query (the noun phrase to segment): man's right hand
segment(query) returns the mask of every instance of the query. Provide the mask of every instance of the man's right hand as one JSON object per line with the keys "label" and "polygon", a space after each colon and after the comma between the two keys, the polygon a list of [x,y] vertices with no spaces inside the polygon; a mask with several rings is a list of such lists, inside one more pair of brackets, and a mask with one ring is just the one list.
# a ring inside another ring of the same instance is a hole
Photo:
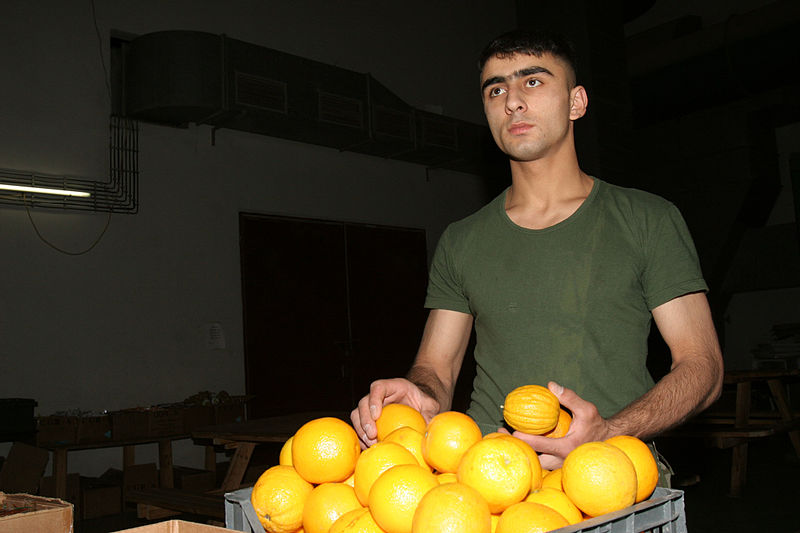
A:
{"label": "man's right hand", "polygon": [[351,421],[360,439],[362,448],[367,448],[376,442],[377,432],[375,421],[380,416],[383,406],[392,403],[401,403],[417,409],[423,416],[427,422],[440,411],[440,405],[438,401],[425,393],[412,382],[404,378],[375,380],[371,385],[369,394],[360,400],[357,407],[351,412]]}

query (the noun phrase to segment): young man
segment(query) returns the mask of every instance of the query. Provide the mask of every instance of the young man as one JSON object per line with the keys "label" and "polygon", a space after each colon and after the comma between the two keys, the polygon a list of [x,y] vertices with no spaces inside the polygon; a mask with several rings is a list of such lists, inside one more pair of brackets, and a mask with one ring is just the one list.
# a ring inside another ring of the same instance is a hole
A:
{"label": "young man", "polygon": [[[484,433],[498,430],[503,425],[501,405],[507,392],[523,384],[547,384],[574,416],[568,434],[560,440],[514,432],[539,452],[543,468],[556,469],[571,450],[582,443],[627,433],[648,440],[710,405],[719,396],[722,380],[722,359],[694,246],[680,213],[670,202],[645,192],[617,187],[584,173],[578,165],[573,136],[574,122],[584,115],[589,101],[584,87],[577,85],[572,48],[557,36],[512,31],[491,42],[481,57],[481,89],[485,114],[496,144],[510,159],[512,182],[509,188],[478,212],[449,226],[441,237],[431,268],[426,307],[432,308],[415,362],[406,378],[376,380],[350,417],[365,446],[375,443],[375,420],[387,403],[404,403],[419,409],[427,419],[450,408],[454,387],[474,322],[477,342],[475,353],[477,371],[469,411]],[[653,320],[672,353],[671,371],[655,385],[646,368],[647,338]]]}

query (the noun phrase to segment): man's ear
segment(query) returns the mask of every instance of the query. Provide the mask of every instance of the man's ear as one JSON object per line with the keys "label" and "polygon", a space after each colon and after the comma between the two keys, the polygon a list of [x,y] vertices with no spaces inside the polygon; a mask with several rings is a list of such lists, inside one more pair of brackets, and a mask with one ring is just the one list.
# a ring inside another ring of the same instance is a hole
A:
{"label": "man's ear", "polygon": [[576,120],[582,117],[586,113],[588,106],[588,97],[585,89],[582,85],[578,85],[570,91],[570,120]]}

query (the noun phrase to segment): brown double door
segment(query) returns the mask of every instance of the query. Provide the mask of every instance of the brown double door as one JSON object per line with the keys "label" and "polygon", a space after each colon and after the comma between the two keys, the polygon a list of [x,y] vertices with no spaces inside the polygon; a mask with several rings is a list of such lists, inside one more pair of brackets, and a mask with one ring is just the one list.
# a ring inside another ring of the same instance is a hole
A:
{"label": "brown double door", "polygon": [[249,416],[253,418],[310,410],[350,410],[367,391],[371,381],[378,378],[403,376],[413,361],[427,314],[423,307],[427,278],[426,244],[423,230],[282,217],[242,214],[240,218],[240,239],[247,395],[255,396],[249,405]]}

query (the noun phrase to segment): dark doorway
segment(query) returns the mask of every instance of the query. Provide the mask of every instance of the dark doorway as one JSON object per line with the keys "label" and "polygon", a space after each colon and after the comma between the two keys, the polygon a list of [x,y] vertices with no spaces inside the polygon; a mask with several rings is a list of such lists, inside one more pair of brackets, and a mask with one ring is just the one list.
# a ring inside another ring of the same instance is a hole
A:
{"label": "dark doorway", "polygon": [[404,376],[411,364],[420,341],[426,313],[423,307],[427,280],[426,238],[424,230],[251,214],[240,214],[240,234],[247,394],[254,397],[249,404],[249,416],[254,418],[290,412],[314,410],[351,410],[361,396],[367,393],[370,382],[377,378]]}

